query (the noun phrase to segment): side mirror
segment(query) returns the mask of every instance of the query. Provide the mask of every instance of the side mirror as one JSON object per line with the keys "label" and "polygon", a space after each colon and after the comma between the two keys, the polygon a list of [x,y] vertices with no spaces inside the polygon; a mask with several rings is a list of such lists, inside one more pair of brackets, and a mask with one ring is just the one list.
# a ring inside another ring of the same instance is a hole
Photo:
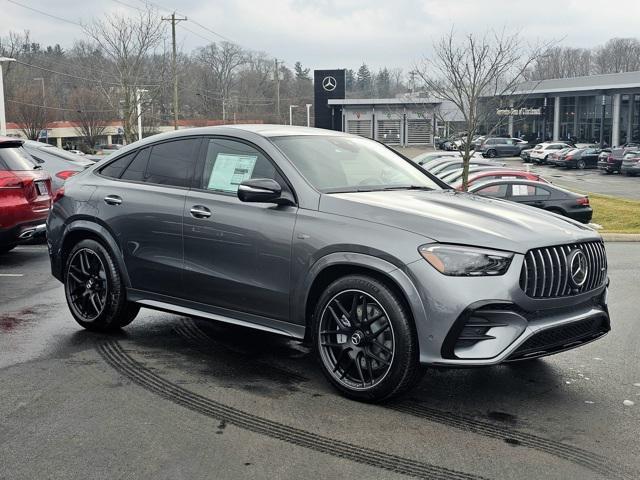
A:
{"label": "side mirror", "polygon": [[286,192],[283,193],[281,185],[276,180],[265,178],[258,178],[244,181],[239,185],[237,193],[238,198],[244,202],[275,203],[281,205],[292,205],[294,202],[290,195]]}

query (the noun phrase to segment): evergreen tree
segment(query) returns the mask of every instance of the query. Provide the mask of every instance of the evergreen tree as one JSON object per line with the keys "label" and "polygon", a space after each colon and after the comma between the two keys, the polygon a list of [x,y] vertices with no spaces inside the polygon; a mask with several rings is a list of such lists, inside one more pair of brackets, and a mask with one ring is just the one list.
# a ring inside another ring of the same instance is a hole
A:
{"label": "evergreen tree", "polygon": [[356,88],[360,91],[369,93],[371,89],[372,83],[372,76],[370,71],[367,65],[363,63],[358,70],[356,78]]}
{"label": "evergreen tree", "polygon": [[347,91],[353,91],[355,87],[355,73],[353,69],[347,69],[345,73],[345,87]]}
{"label": "evergreen tree", "polygon": [[303,80],[311,80],[310,76],[309,75],[310,69],[308,68],[303,68],[301,62],[300,63],[299,61],[295,63],[294,68],[296,80],[300,81]]}
{"label": "evergreen tree", "polygon": [[382,98],[386,98],[390,97],[391,93],[391,79],[389,71],[386,67],[379,71],[376,77],[376,87],[377,95]]}

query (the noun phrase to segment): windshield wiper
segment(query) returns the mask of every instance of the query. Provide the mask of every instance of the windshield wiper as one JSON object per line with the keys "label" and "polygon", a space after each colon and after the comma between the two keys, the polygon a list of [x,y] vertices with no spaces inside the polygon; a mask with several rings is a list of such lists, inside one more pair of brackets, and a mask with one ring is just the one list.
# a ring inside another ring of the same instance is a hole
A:
{"label": "windshield wiper", "polygon": [[399,186],[385,187],[380,190],[386,191],[395,190],[420,190],[429,191],[433,190],[433,188],[425,186],[413,185],[405,185],[403,186]]}
{"label": "windshield wiper", "polygon": [[40,165],[34,165],[33,169],[35,170],[42,169],[42,166]]}

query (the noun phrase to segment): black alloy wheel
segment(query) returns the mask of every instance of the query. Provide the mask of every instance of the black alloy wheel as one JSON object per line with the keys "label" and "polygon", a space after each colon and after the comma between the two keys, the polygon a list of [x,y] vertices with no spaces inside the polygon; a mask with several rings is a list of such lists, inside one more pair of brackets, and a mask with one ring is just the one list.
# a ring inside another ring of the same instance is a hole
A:
{"label": "black alloy wheel", "polygon": [[490,149],[489,151],[488,149],[487,156],[490,158],[496,158],[497,156],[497,151],[494,149]]}
{"label": "black alloy wheel", "polygon": [[108,288],[105,267],[99,256],[92,250],[85,248],[76,251],[69,261],[67,275],[67,281],[71,307],[79,317],[88,322],[95,320],[103,311],[106,305],[107,293]]}
{"label": "black alloy wheel", "polygon": [[407,309],[397,295],[383,283],[373,278],[353,275],[339,279],[328,287],[318,303],[314,317],[314,345],[324,373],[332,384],[348,397],[366,401],[381,401],[396,395],[410,387],[419,376],[418,350],[415,329]]}
{"label": "black alloy wheel", "polygon": [[65,271],[65,294],[69,308],[75,320],[85,328],[98,331],[109,331],[116,330],[131,323],[139,311],[139,306],[126,300],[126,291],[119,271],[111,253],[101,244],[94,240],[86,239],[75,245],[67,257]]}
{"label": "black alloy wheel", "polygon": [[364,292],[356,290],[346,290],[334,296],[325,307],[320,322],[320,354],[323,361],[337,381],[352,389],[365,389],[380,383],[388,373],[394,357],[395,343],[393,330],[387,314],[379,303],[371,296]]}

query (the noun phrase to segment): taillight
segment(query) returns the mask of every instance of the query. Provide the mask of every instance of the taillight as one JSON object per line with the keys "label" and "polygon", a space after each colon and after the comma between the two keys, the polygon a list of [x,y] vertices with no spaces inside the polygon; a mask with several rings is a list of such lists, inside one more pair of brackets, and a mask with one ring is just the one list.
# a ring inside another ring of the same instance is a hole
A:
{"label": "taillight", "polygon": [[579,205],[587,206],[589,205],[589,201],[588,197],[581,197],[577,199],[576,202]]}
{"label": "taillight", "polygon": [[65,170],[66,171],[62,171],[55,173],[56,177],[61,178],[59,179],[65,180],[74,175],[78,173],[77,171]]}
{"label": "taillight", "polygon": [[0,189],[22,189],[23,185],[22,179],[16,175],[11,171],[0,171]]}
{"label": "taillight", "polygon": [[568,156],[564,157],[564,160],[571,160],[574,158],[571,156]]}
{"label": "taillight", "polygon": [[612,154],[610,154],[607,158],[607,163],[614,163],[614,158]]}
{"label": "taillight", "polygon": [[60,187],[55,193],[52,200],[52,203],[56,203],[59,200],[64,196],[64,187]]}

